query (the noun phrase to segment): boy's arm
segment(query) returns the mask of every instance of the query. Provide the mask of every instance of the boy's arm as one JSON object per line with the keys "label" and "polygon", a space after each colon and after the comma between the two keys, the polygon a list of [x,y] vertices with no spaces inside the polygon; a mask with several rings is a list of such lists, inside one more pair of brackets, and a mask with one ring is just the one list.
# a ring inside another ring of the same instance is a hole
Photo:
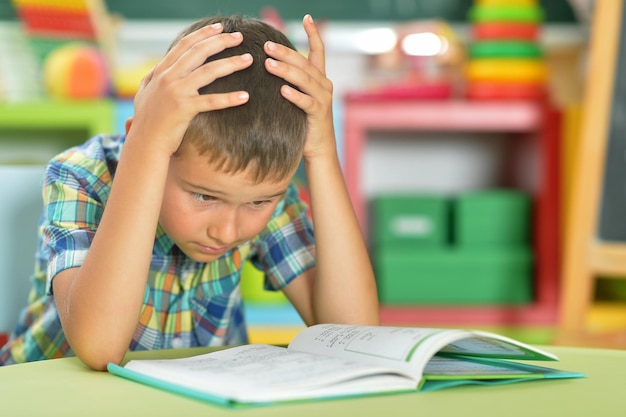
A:
{"label": "boy's arm", "polygon": [[234,57],[203,64],[206,57],[241,43],[241,37],[221,33],[222,26],[203,28],[187,36],[171,49],[160,64],[144,79],[135,100],[135,117],[129,130],[108,201],[88,254],[82,266],[62,271],[53,278],[53,292],[64,332],[70,345],[79,358],[94,369],[104,370],[108,362],[119,363],[126,352],[136,329],[145,291],[170,158],[177,149],[192,118],[198,113],[243,104],[248,96],[243,92],[199,96],[198,89],[217,78],[247,67],[252,62],[250,57]]}
{"label": "boy's arm", "polygon": [[308,116],[307,138],[303,155],[311,199],[311,208],[315,233],[317,265],[315,269],[309,271],[286,286],[284,290],[307,324],[326,322],[369,324],[379,324],[379,315],[376,286],[371,264],[358,222],[345,184],[336,149],[332,112],[332,84],[325,74],[324,46],[316,26],[308,14],[304,19],[303,24],[308,37],[310,48],[308,59],[293,50],[271,43],[266,44],[266,51],[270,57],[266,63],[267,70],[299,87],[302,93],[285,85],[281,91],[285,98],[304,110]]}

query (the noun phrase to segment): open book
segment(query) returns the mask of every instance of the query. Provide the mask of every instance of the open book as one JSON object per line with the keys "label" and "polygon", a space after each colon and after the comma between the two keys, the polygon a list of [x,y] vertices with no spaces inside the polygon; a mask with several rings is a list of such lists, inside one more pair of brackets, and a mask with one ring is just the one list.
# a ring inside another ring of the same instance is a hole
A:
{"label": "open book", "polygon": [[497,384],[549,378],[575,378],[585,375],[521,363],[517,360],[556,361],[557,357],[549,353],[506,337],[482,331],[397,327],[322,324],[307,328],[295,337],[288,347],[257,344],[244,345],[186,358],[155,360],[131,360],[123,367],[109,363],[108,372],[136,381],[206,401],[229,406],[299,400],[354,396],[413,391],[428,391],[461,384]]}

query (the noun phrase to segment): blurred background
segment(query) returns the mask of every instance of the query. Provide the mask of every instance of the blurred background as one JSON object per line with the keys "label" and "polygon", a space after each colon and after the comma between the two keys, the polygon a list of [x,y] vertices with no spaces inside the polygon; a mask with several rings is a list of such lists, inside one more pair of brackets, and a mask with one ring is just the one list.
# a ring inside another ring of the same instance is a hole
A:
{"label": "blurred background", "polygon": [[[34,253],[42,167],[53,155],[98,133],[124,134],[124,122],[133,112],[132,100],[142,77],[159,61],[174,36],[192,21],[208,15],[237,13],[261,18],[285,32],[300,51],[307,53],[306,37],[301,27],[301,17],[310,12],[321,28],[327,50],[327,73],[335,88],[335,125],[346,181],[372,257],[380,291],[381,315],[384,324],[485,328],[506,333],[531,343],[556,343],[563,327],[565,267],[572,203],[585,161],[581,146],[586,92],[597,79],[589,74],[594,11],[601,0],[369,0],[356,3],[320,0],[314,2],[231,0],[155,0],[149,3],[118,0],[0,0],[0,340],[12,328],[27,297]],[[247,264],[242,285],[252,342],[286,343],[303,324],[281,294],[263,291],[261,274]],[[623,332],[626,322],[624,281],[600,277],[592,282],[591,306],[575,331]],[[299,174],[296,179],[306,199],[306,180]],[[621,1],[610,2],[621,17]]]}

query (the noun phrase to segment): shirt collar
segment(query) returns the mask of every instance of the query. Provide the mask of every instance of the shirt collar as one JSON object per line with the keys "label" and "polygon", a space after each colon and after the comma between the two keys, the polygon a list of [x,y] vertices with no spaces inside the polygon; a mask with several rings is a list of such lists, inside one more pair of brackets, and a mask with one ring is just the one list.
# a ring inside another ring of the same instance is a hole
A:
{"label": "shirt collar", "polygon": [[174,241],[167,235],[159,223],[156,231],[154,247],[154,253],[161,256],[169,254],[171,252],[174,245]]}

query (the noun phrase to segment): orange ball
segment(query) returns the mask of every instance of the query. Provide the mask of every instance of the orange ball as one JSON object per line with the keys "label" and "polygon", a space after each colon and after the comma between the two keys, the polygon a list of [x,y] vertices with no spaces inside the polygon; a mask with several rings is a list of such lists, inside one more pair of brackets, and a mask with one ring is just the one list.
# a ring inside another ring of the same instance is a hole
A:
{"label": "orange ball", "polygon": [[43,77],[45,88],[50,95],[57,98],[82,99],[90,99],[101,98],[107,95],[109,88],[109,76],[105,58],[101,51],[92,46],[84,44],[67,44],[52,51],[45,59],[43,70]]}

